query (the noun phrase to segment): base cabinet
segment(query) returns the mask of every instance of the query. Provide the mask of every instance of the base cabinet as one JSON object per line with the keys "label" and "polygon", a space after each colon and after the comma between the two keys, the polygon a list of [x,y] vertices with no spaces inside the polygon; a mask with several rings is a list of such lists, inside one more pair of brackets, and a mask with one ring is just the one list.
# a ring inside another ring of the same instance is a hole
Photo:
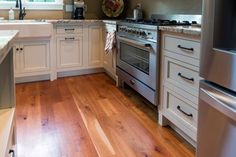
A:
{"label": "base cabinet", "polygon": [[45,73],[49,73],[50,67],[50,63],[49,59],[50,57],[49,42],[45,41],[29,41],[25,42],[15,43],[14,48],[14,50],[15,76],[18,77],[37,75],[38,73],[42,74],[43,72]]}
{"label": "base cabinet", "polygon": [[88,66],[98,66],[102,67],[102,45],[102,27],[99,25],[89,25],[88,28]]}
{"label": "base cabinet", "polygon": [[81,67],[83,64],[83,37],[81,36],[72,36],[68,37],[58,37],[57,40],[56,45],[57,43],[57,67],[60,68],[77,67]]}
{"label": "base cabinet", "polygon": [[[194,146],[196,146],[197,134],[198,107],[198,99],[199,81],[201,78],[199,77],[200,47],[200,37],[187,36],[183,35],[164,32],[162,35],[162,41],[161,58],[162,62],[161,66],[161,92],[160,96],[159,117],[159,124],[164,125],[169,125],[175,129],[180,134]],[[191,48],[191,52],[184,49],[181,47],[185,47]]]}
{"label": "base cabinet", "polygon": [[[113,53],[105,55],[104,50],[104,30],[103,23],[99,21],[100,22],[82,22],[76,23],[72,22],[66,23],[58,23],[54,24],[53,28],[53,36],[49,38],[37,38],[23,39],[19,38],[14,45],[14,64],[15,76],[17,79],[16,83],[22,82],[26,82],[50,79],[51,80],[55,80],[57,77],[72,76],[100,72],[104,72],[105,67],[106,72],[116,79],[116,49]],[[116,30],[116,26],[117,25],[113,24],[111,29]]]}
{"label": "base cabinet", "polygon": [[[112,52],[113,53],[108,53],[108,54],[103,50],[104,54],[103,52],[103,66],[105,70],[112,78],[116,80],[117,79],[116,72],[116,60],[117,50],[115,47]],[[104,29],[104,34],[103,32],[104,40],[104,45],[106,44],[106,40],[108,33],[115,32],[116,30],[116,25],[114,24],[105,24]]]}

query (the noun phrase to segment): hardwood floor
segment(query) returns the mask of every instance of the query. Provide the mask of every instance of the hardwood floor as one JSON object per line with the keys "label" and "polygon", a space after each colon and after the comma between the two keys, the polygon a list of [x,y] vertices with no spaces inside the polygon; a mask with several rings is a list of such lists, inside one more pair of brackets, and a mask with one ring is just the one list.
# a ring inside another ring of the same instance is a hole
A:
{"label": "hardwood floor", "polygon": [[53,82],[46,81],[41,82],[22,84],[17,85],[16,89],[17,113],[17,137],[18,157],[194,157],[194,149],[168,127],[163,128],[157,124],[156,113],[144,104],[142,100],[138,98],[130,91],[126,91],[116,88],[114,82],[104,74],[95,74],[75,77],[63,78]]}

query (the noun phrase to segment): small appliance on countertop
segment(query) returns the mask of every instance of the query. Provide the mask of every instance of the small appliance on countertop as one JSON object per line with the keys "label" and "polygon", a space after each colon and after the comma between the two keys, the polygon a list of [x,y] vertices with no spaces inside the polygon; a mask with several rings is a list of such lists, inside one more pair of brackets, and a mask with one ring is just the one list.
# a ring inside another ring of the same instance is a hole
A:
{"label": "small appliance on countertop", "polygon": [[73,19],[85,19],[85,13],[87,9],[87,7],[84,2],[83,0],[74,0],[73,5],[74,5],[73,8],[73,14],[72,12]]}
{"label": "small appliance on countertop", "polygon": [[141,8],[141,4],[137,4],[133,11],[133,19],[135,20],[139,20],[143,19],[143,12]]}
{"label": "small appliance on countertop", "polygon": [[159,26],[174,25],[185,25],[189,26],[192,23],[201,23],[201,15],[152,15],[151,20],[140,20],[128,19],[122,20],[117,23],[117,45],[118,49],[117,66],[117,73],[119,86],[123,86],[124,83],[128,84],[131,87],[144,97],[150,102],[154,105],[158,105],[159,84],[159,60],[160,35]]}

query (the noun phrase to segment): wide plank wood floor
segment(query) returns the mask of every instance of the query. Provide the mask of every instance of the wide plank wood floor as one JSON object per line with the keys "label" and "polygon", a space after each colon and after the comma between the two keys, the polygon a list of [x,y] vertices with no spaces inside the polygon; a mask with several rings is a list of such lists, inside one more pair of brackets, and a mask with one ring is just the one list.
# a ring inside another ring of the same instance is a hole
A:
{"label": "wide plank wood floor", "polygon": [[140,99],[131,92],[116,88],[115,83],[105,74],[100,74],[88,75],[75,77],[63,78],[57,80],[53,82],[47,81],[23,84],[17,84],[16,91],[17,113],[16,111],[18,157],[194,157],[194,149],[173,131],[169,128],[158,126],[156,118],[156,112],[151,109]]}

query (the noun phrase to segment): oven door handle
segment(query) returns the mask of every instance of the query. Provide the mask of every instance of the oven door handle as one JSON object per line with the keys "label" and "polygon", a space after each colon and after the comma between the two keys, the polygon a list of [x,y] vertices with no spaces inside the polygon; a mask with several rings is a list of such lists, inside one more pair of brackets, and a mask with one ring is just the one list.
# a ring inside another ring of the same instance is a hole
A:
{"label": "oven door handle", "polygon": [[129,39],[127,39],[123,37],[118,36],[117,39],[119,41],[125,42],[129,44],[130,45],[135,46],[133,47],[138,47],[142,49],[144,49],[150,52],[152,49],[152,47],[150,43],[143,43]]}

